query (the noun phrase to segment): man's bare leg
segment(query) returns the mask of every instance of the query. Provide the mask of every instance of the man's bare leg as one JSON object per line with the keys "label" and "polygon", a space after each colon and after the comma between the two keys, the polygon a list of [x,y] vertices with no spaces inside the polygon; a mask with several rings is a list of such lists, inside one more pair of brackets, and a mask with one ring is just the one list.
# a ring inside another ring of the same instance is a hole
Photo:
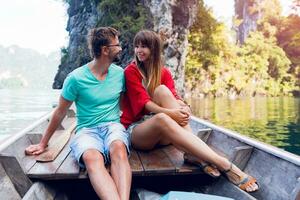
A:
{"label": "man's bare leg", "polygon": [[121,200],[127,200],[129,199],[131,183],[131,179],[132,175],[130,166],[128,160],[127,151],[126,147],[122,141],[118,140],[116,140],[110,145],[110,149],[111,167],[111,174],[116,186]]}
{"label": "man's bare leg", "polygon": [[103,155],[97,150],[93,149],[89,149],[83,153],[82,158],[85,164],[89,177],[91,183],[96,193],[100,199],[105,200],[119,200],[120,198],[117,189],[113,180],[107,171],[105,167]]}

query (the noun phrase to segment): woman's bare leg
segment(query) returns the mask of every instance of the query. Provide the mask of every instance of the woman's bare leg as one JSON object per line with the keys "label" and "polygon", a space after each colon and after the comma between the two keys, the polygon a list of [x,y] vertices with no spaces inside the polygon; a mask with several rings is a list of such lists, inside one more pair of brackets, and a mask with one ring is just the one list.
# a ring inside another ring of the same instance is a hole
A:
{"label": "woman's bare leg", "polygon": [[[200,139],[191,132],[191,128],[188,126],[184,128],[179,125],[172,119],[168,116],[160,112],[150,119],[136,126],[133,130],[132,137],[132,141],[133,145],[137,148],[144,149],[152,149],[154,146],[162,141],[169,141],[176,147],[186,152],[191,154],[196,157],[201,161],[203,160],[209,163],[216,165],[219,169],[224,170],[229,169],[230,163],[227,159],[217,154],[212,150]],[[158,87],[162,90],[158,93],[156,89],[156,91],[159,95],[155,94],[154,102],[155,100],[160,106],[174,108],[173,106],[179,106],[179,105],[175,98],[171,95],[169,90],[165,90],[164,86],[160,87]],[[235,166],[233,166],[233,171],[243,177],[248,176]],[[259,187],[255,184],[251,184],[247,189],[247,191],[252,191],[257,189]],[[234,182],[238,181],[237,177],[234,176],[234,173],[228,173],[229,178]],[[164,92],[166,94],[160,94]],[[160,96],[161,98],[157,97]]]}
{"label": "woman's bare leg", "polygon": [[193,155],[198,158],[202,159],[210,163],[216,164],[220,169],[226,169],[230,167],[229,162],[225,158],[220,156],[213,151],[200,139],[192,133],[186,130],[175,122],[174,120],[167,115],[163,113],[159,113],[135,127],[132,132],[132,143],[135,148],[148,150],[151,149],[162,140],[167,140],[171,142],[174,146],[184,151]]}
{"label": "woman's bare leg", "polygon": [[[160,106],[166,108],[180,108],[181,106],[168,88],[164,85],[159,85],[154,92],[153,99],[154,102]],[[185,125],[183,128],[190,132],[193,132],[189,124]],[[197,157],[197,161],[201,164],[205,166],[206,162],[198,158]],[[216,176],[219,176],[220,174],[221,173],[216,170],[212,173]],[[160,143],[166,144],[169,142],[167,141],[160,141]]]}

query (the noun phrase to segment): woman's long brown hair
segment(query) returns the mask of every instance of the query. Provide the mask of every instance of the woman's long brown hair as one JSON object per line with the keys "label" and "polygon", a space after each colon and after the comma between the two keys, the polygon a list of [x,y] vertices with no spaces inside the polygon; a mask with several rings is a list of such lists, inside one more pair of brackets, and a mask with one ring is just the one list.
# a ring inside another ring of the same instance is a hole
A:
{"label": "woman's long brown hair", "polygon": [[154,91],[161,83],[162,60],[161,55],[162,47],[160,37],[155,32],[147,30],[143,30],[138,32],[135,36],[134,41],[134,47],[138,46],[139,45],[143,45],[149,48],[150,50],[150,55],[147,68],[144,64],[144,63],[139,61],[137,57],[137,55],[135,55],[135,61],[143,77],[143,80],[145,84],[147,90],[150,96],[153,96]]}

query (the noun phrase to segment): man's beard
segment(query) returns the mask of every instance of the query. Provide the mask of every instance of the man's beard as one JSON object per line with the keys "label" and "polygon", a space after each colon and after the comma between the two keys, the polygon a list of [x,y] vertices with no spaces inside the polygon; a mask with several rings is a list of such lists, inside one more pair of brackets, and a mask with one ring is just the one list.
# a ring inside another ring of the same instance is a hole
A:
{"label": "man's beard", "polygon": [[117,63],[120,62],[121,58],[121,52],[119,53],[113,57],[112,61],[113,63]]}

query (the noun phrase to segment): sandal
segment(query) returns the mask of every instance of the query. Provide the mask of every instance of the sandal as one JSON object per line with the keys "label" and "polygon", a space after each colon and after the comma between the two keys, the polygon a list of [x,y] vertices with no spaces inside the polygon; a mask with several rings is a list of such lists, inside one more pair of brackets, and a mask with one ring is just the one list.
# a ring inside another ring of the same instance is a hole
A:
{"label": "sandal", "polygon": [[200,167],[204,172],[205,173],[213,178],[217,178],[220,177],[221,173],[220,172],[216,167],[204,162],[202,163],[198,161],[197,160],[195,157],[187,153],[185,153],[184,156],[184,161],[187,162],[194,164]]}
{"label": "sandal", "polygon": [[[237,186],[242,190],[249,193],[252,192],[258,191],[259,187],[257,180],[253,177],[249,175],[248,174],[245,178],[241,178],[241,176],[232,171],[232,169],[233,163],[230,163],[230,168],[222,172],[227,176],[227,177],[229,181],[233,183],[233,184]],[[228,173],[230,172],[232,173],[235,174],[233,175],[238,177],[240,181],[236,183],[229,179]],[[254,182],[258,187],[256,190],[252,191],[247,191],[246,188],[251,185],[253,185]]]}

